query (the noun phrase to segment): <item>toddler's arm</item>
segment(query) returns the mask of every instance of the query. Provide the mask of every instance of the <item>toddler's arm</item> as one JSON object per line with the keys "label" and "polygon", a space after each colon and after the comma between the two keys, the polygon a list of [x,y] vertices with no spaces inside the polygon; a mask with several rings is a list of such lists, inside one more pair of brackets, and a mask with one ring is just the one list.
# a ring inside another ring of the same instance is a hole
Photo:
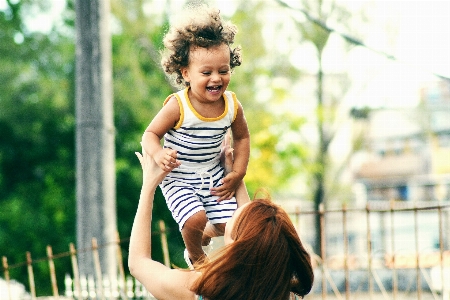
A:
{"label": "toddler's arm", "polygon": [[161,140],[165,133],[167,133],[178,121],[180,114],[178,103],[176,99],[172,97],[158,113],[148,126],[143,135],[142,142],[143,149],[152,157],[160,168],[165,171],[171,171],[180,165],[180,163],[177,159],[177,154],[175,150],[167,148],[163,148],[161,145]]}
{"label": "toddler's arm", "polygon": [[234,159],[231,172],[228,173],[222,181],[223,184],[219,187],[213,188],[211,194],[219,196],[218,201],[229,199],[234,195],[236,190],[246,173],[249,158],[250,146],[250,137],[242,106],[238,102],[239,106],[236,118],[231,127],[233,135],[233,150]]}

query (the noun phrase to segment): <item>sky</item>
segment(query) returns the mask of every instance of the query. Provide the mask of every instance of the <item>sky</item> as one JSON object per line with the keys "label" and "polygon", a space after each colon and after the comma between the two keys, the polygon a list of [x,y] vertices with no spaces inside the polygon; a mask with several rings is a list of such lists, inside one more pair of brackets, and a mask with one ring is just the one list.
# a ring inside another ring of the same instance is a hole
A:
{"label": "sky", "polygon": [[[345,50],[348,43],[337,33],[332,33],[324,53],[323,63],[325,72],[332,73],[348,72],[352,80],[352,86],[345,100],[350,107],[407,107],[416,106],[419,101],[419,91],[421,87],[437,78],[434,74],[450,77],[450,0],[334,0],[339,4],[345,7],[356,15],[362,10],[365,14],[367,19],[363,24],[356,18],[350,21],[350,26],[360,33],[359,39],[369,48],[360,47],[353,47],[349,53]],[[303,43],[293,51],[291,62],[300,69],[315,74],[317,70],[317,63],[315,51],[312,46]],[[269,38],[273,44],[287,44],[281,40],[283,34],[274,30]],[[219,8],[229,10],[230,2],[217,0]],[[292,6],[302,8],[299,4],[300,0],[282,0]],[[326,24],[342,33],[352,36],[349,32],[339,30],[339,24]],[[391,60],[379,53],[383,53],[394,56],[396,60]],[[266,20],[277,19],[273,15]],[[281,14],[276,9],[272,14]],[[297,29],[286,27],[286,31]],[[284,20],[286,15],[278,16]]]}
{"label": "sky", "polygon": [[[351,55],[352,60],[349,65],[354,78],[365,79],[366,86],[361,93],[366,97],[359,97],[366,99],[374,106],[406,106],[415,105],[419,102],[418,89],[425,83],[436,79],[434,73],[445,76],[450,78],[450,1],[439,0],[423,1],[378,1],[373,2],[373,8],[369,12],[369,18],[374,19],[370,24],[372,28],[365,39],[366,44],[378,50],[384,51],[395,56],[399,61],[388,60],[377,54],[371,53],[363,49],[355,49]],[[383,28],[392,30],[386,33]],[[372,58],[368,63],[367,56]]]}
{"label": "sky", "polygon": [[[407,107],[417,105],[419,100],[419,89],[425,84],[436,79],[435,73],[445,76],[450,78],[450,0],[399,0],[395,1],[385,0],[356,0],[352,1],[344,0],[336,0],[351,11],[356,11],[363,8],[368,19],[364,24],[353,23],[361,33],[361,40],[369,49],[362,47],[354,47],[347,55],[342,45],[347,44],[337,33],[332,34],[328,45],[324,52],[324,68],[326,72],[339,72],[346,71],[350,74],[353,84],[347,100],[351,106],[388,107]],[[312,72],[317,68],[315,60],[303,60],[299,63],[301,67]],[[307,47],[298,48],[297,57],[313,56],[312,50]],[[396,60],[391,60],[376,52],[381,52],[394,56]]]}
{"label": "sky", "polygon": [[[324,53],[324,67],[326,72],[338,72],[347,71],[351,76],[353,83],[347,100],[351,106],[390,107],[416,106],[419,100],[418,90],[425,83],[436,79],[433,72],[450,78],[450,0],[335,0],[340,4],[355,12],[363,8],[368,18],[367,22],[363,24],[351,24],[362,28],[362,40],[368,47],[394,56],[396,61],[390,60],[381,55],[362,47],[356,47],[347,53],[343,46],[346,42],[337,34],[332,34],[329,44]],[[37,15],[28,25],[35,30],[48,31],[52,25],[52,19],[58,16],[64,7],[65,0],[53,0],[48,13]],[[304,45],[294,50],[292,62],[302,69],[314,73],[318,67],[315,59],[303,59],[310,57],[315,58],[311,48]],[[231,14],[233,10],[233,4],[238,0],[212,0],[225,15]],[[166,0],[155,0],[152,9],[166,9]],[[171,9],[176,10],[182,6],[185,0],[171,0]],[[284,0],[294,6],[298,6],[299,0]],[[0,9],[4,9],[6,5],[6,0],[0,0]]]}

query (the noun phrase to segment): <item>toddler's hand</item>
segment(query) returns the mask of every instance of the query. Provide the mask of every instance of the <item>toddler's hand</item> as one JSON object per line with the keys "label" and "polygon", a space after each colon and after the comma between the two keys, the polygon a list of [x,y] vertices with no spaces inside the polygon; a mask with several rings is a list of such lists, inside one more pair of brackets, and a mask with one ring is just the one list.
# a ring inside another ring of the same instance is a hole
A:
{"label": "toddler's hand", "polygon": [[181,165],[181,164],[177,159],[177,151],[169,148],[164,148],[160,150],[154,155],[154,159],[157,164],[163,171],[168,172],[169,172]]}
{"label": "toddler's hand", "polygon": [[240,183],[243,177],[241,176],[236,172],[233,172],[233,171],[228,174],[222,179],[222,185],[218,187],[211,189],[211,194],[217,196],[219,196],[218,202],[231,199],[234,195],[236,190]]}

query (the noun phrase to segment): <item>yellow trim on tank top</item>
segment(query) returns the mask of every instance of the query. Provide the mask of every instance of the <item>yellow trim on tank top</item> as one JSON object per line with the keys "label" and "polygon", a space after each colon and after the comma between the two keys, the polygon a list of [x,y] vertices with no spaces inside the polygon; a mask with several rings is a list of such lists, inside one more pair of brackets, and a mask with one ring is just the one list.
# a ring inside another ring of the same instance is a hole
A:
{"label": "yellow trim on tank top", "polygon": [[225,103],[225,107],[224,111],[220,116],[212,118],[208,118],[204,117],[198,113],[192,105],[189,98],[188,93],[189,88],[186,88],[184,92],[187,103],[190,109],[194,114],[196,117],[203,121],[207,122],[211,122],[219,120],[223,118],[227,115],[228,111],[228,102],[226,98],[225,93],[223,95]]}
{"label": "yellow trim on tank top", "polygon": [[183,122],[184,118],[184,109],[180,98],[178,94],[175,93],[168,96],[163,103],[163,106],[167,104],[166,103],[172,98],[173,95],[177,99],[180,110],[180,117],[178,121],[173,128],[174,129],[179,129],[181,126]]}
{"label": "yellow trim on tank top", "polygon": [[232,122],[234,122],[236,118],[238,110],[238,101],[235,93],[234,92],[230,92],[232,95],[234,106],[234,112]]}

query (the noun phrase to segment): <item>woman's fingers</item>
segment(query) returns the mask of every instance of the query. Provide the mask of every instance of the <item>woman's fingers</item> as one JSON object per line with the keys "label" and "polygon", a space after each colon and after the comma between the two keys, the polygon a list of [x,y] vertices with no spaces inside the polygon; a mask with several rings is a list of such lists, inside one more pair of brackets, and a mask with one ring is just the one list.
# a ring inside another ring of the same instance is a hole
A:
{"label": "woman's fingers", "polygon": [[135,154],[139,160],[142,165],[142,157],[141,153],[137,152],[135,152]]}

